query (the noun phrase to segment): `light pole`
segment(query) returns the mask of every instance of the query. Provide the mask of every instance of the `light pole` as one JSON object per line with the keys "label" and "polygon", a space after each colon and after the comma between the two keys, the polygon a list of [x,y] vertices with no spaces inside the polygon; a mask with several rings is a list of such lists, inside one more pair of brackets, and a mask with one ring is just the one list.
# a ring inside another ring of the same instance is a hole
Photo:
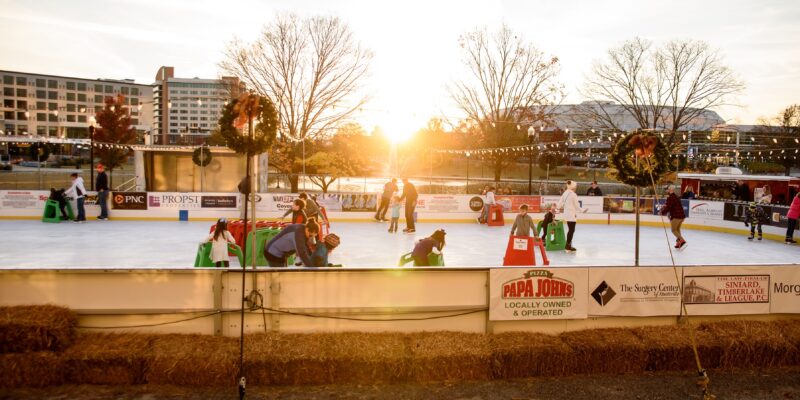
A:
{"label": "light pole", "polygon": [[90,187],[94,189],[94,171],[93,167],[94,163],[94,159],[93,152],[94,146],[93,141],[94,143],[95,123],[95,117],[91,117],[90,122],[89,130],[90,142],[90,167],[89,165],[90,173]]}
{"label": "light pole", "polygon": [[469,170],[470,152],[466,152],[467,163],[466,164],[466,181],[465,194],[468,194],[469,192]]}
{"label": "light pole", "polygon": [[530,126],[527,132],[528,132],[529,145],[531,146],[529,149],[529,169],[528,196],[532,195],[532,166],[533,152],[532,145],[536,136],[536,129],[532,126]]}

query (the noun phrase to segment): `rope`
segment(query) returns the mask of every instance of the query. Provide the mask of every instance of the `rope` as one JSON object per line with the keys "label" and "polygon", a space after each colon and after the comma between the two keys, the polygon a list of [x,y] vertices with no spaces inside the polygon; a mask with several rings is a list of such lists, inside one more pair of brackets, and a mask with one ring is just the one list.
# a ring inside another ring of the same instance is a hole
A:
{"label": "rope", "polygon": [[[666,227],[665,219],[663,214],[659,214],[661,219],[663,229],[677,285],[679,289],[681,304],[681,317],[685,316],[687,325],[689,329],[689,334],[698,374],[700,377],[696,384],[701,388],[703,396],[703,400],[713,400],[717,398],[710,392],[708,386],[710,382],[707,372],[702,366],[697,345],[695,331],[691,324],[688,313],[688,310],[684,301],[684,291],[682,283],[678,275],[677,267]],[[654,194],[654,207],[659,201],[659,196],[652,171],[652,166],[649,157],[645,157],[646,164]]]}

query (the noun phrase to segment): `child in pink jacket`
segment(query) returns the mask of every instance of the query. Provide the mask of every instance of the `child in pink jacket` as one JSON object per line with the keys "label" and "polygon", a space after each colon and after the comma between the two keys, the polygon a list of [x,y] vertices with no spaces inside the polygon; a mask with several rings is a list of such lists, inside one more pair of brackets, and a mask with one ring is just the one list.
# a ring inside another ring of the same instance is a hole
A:
{"label": "child in pink jacket", "polygon": [[790,206],[789,210],[787,214],[787,222],[788,224],[785,242],[787,244],[793,244],[797,242],[793,238],[794,231],[797,225],[797,221],[800,216],[800,193],[797,193],[792,202]]}

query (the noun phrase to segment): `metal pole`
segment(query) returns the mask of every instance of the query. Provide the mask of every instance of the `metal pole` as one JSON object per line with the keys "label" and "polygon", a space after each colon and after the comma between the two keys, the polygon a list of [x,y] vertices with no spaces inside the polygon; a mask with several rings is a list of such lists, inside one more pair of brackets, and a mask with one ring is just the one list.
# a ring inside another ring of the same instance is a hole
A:
{"label": "metal pole", "polygon": [[[635,266],[638,267],[639,265],[640,236],[640,189],[637,185],[635,188],[635,213],[636,217],[635,224]],[[636,157],[636,170],[639,171],[639,159],[640,158]]]}
{"label": "metal pole", "polygon": [[529,152],[529,171],[528,194],[529,196],[532,195],[532,159],[533,155],[532,152],[532,148]]}
{"label": "metal pole", "polygon": [[302,147],[303,159],[302,165],[303,185],[303,189],[305,192],[305,177],[306,173],[305,164],[305,135],[303,135]]}
{"label": "metal pole", "polygon": [[94,163],[94,158],[93,154],[94,146],[93,144],[95,127],[91,124],[89,128],[90,138],[90,188],[94,190],[94,171],[93,167]]}
{"label": "metal pole", "polygon": [[471,156],[467,155],[466,174],[466,183],[465,194],[468,194],[469,192],[469,163],[470,157]]}

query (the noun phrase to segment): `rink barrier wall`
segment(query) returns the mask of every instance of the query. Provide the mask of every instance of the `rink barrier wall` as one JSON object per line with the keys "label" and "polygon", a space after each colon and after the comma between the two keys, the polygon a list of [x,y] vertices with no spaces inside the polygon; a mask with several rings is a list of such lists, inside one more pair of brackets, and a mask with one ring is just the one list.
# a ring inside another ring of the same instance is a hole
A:
{"label": "rink barrier wall", "polygon": [[[551,268],[521,267],[471,268],[299,269],[263,269],[247,275],[245,295],[255,290],[263,297],[265,309],[246,313],[245,332],[381,332],[454,331],[480,333],[524,331],[554,334],[581,329],[679,324],[681,299],[686,301],[692,321],[714,321],[732,319],[770,320],[799,317],[800,265],[750,265],[746,266],[684,267],[565,267]],[[1,269],[0,274],[0,306],[52,304],[70,308],[79,315],[79,326],[85,331],[192,333],[237,336],[240,330],[241,270],[187,269],[67,270],[25,270]],[[676,292],[678,283],[685,287],[683,298]]]}
{"label": "rink barrier wall", "polygon": [[[124,192],[110,195],[108,200],[116,205],[111,212],[111,220],[124,220],[177,221],[179,210],[189,210],[189,221],[216,221],[219,217],[240,218],[240,197],[233,193],[177,193],[155,192]],[[684,223],[683,228],[744,235],[750,231],[741,221],[735,220],[743,211],[743,203],[696,200],[683,200],[688,216]],[[475,218],[483,204],[481,196],[473,195],[420,195],[418,212],[418,222],[437,223],[475,223]],[[635,224],[635,216],[632,212],[634,198],[614,196],[597,197],[579,196],[581,202],[590,212],[579,215],[578,222],[593,224]],[[49,191],[1,190],[0,195],[0,219],[40,219]],[[321,195],[320,201],[328,207],[328,216],[332,222],[360,222],[373,221],[374,211],[357,211],[364,209],[349,207],[343,199],[356,196],[374,209],[377,196],[373,194],[331,194]],[[257,219],[274,219],[280,217],[298,195],[260,193]],[[505,222],[511,225],[515,216],[514,210],[521,204],[530,204],[534,210],[558,200],[559,196],[497,196],[499,202],[506,207]],[[765,206],[770,208],[771,225],[763,225],[764,237],[770,240],[784,241],[785,236],[786,212],[789,207]],[[654,204],[653,199],[642,199],[641,225],[660,227],[669,224],[668,218],[655,215],[660,204]],[[89,192],[86,203],[87,218],[94,219],[99,215],[99,206],[95,204],[96,192]],[[532,217],[536,220],[543,219],[543,213],[531,212]]]}

